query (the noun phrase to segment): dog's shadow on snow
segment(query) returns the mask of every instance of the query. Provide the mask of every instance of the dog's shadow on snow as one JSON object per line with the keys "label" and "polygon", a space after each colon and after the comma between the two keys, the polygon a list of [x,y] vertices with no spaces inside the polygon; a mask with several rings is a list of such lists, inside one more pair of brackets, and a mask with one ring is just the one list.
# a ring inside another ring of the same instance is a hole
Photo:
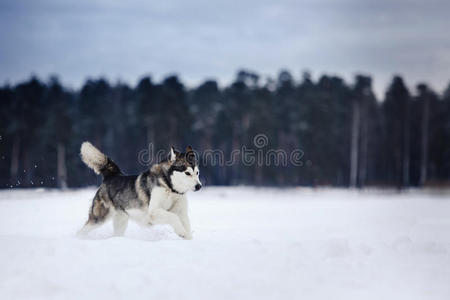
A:
{"label": "dog's shadow on snow", "polygon": [[130,228],[126,231],[124,235],[119,236],[114,234],[112,231],[107,229],[90,232],[88,235],[76,235],[77,239],[88,240],[106,240],[116,238],[118,237],[128,239],[146,241],[152,241],[179,240],[184,240],[177,235],[169,225],[154,225],[148,228],[142,227]]}

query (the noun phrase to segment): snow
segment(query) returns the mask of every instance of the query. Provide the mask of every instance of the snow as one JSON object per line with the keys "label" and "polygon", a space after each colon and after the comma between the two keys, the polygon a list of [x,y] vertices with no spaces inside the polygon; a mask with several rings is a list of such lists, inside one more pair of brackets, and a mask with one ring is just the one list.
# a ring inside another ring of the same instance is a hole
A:
{"label": "snow", "polygon": [[239,299],[450,299],[450,202],[448,193],[413,190],[403,193],[373,190],[359,192],[350,190],[294,188],[290,189],[230,187],[220,188],[211,187],[189,195],[191,219],[194,231],[194,240],[188,241],[179,239],[167,225],[144,228],[131,224],[124,237],[112,237],[111,222],[92,234],[89,239],[79,239],[74,234],[85,221],[90,202],[95,192],[93,188],[60,192],[51,190],[5,190],[0,193],[0,299]]}

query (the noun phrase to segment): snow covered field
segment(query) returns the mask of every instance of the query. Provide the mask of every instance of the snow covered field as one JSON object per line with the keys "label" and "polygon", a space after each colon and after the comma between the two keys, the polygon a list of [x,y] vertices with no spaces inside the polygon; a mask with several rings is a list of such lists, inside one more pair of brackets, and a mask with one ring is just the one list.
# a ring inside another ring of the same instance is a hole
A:
{"label": "snow covered field", "polygon": [[416,190],[400,194],[393,192],[367,191],[362,192],[328,189],[260,189],[259,188],[208,188],[189,195],[191,217],[194,233],[193,241],[180,240],[166,225],[143,229],[131,223],[125,237],[112,237],[112,223],[92,233],[90,239],[79,239],[74,234],[85,221],[94,189],[73,190],[64,192],[37,190],[9,190],[0,192],[0,299],[251,299],[450,299],[450,195]]}

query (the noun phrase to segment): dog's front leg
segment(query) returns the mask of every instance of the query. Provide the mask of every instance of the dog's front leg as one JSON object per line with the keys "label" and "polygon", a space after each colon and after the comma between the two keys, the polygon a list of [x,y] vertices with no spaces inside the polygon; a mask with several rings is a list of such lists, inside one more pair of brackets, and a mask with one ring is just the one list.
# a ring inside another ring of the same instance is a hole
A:
{"label": "dog's front leg", "polygon": [[183,213],[179,215],[180,220],[184,227],[186,232],[185,239],[192,239],[192,234],[191,229],[190,220],[187,214],[188,213]]}
{"label": "dog's front leg", "polygon": [[149,211],[150,217],[150,223],[153,224],[168,224],[172,226],[175,232],[176,233],[181,237],[185,238],[187,234],[186,230],[181,222],[179,217],[175,214],[167,211],[161,208],[157,208]]}
{"label": "dog's front leg", "polygon": [[178,215],[179,218],[186,231],[186,234],[185,239],[192,239],[192,235],[190,221],[188,214],[188,205],[187,200],[185,196],[183,196],[176,202],[170,211]]}

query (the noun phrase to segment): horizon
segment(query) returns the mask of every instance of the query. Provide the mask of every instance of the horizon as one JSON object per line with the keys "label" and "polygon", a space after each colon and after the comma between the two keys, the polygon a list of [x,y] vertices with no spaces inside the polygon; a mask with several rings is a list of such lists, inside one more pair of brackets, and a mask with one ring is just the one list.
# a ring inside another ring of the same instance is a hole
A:
{"label": "horizon", "polygon": [[[81,90],[88,80],[99,80],[103,79],[111,85],[125,84],[131,88],[136,88],[140,81],[144,78],[149,77],[153,83],[160,83],[166,78],[173,76],[177,77],[186,89],[196,89],[204,83],[208,81],[212,81],[216,82],[219,88],[223,89],[230,86],[235,81],[238,71],[250,71],[260,75],[257,71],[245,69],[240,69],[235,72],[233,77],[228,82],[224,83],[217,78],[211,76],[207,76],[202,80],[193,84],[189,84],[182,75],[176,72],[164,74],[156,78],[149,72],[138,77],[132,82],[127,81],[120,78],[113,79],[106,75],[92,76],[86,76],[79,84],[75,85],[71,84],[58,74],[51,74],[44,76],[34,73],[29,74],[29,76],[12,83],[7,80],[0,84],[1,87],[9,86],[13,87],[35,78],[44,83],[48,84],[52,78],[56,78],[61,85],[68,91],[76,91]],[[324,73],[315,75],[308,70],[304,70],[311,75],[312,82],[318,82],[322,76],[335,77],[341,78],[348,87],[353,87],[355,82],[355,77],[359,75],[368,76],[372,79],[372,90],[375,96],[378,101],[383,101],[390,84],[392,84],[394,78],[398,76],[402,78],[411,95],[417,94],[417,86],[423,83],[427,85],[431,90],[442,96],[450,87],[450,78],[447,85],[444,85],[442,89],[437,89],[425,80],[420,80],[414,83],[410,83],[402,74],[394,73],[391,78],[387,83],[383,90],[377,91],[374,84],[377,80],[371,74],[365,73],[355,73],[353,78],[350,80],[338,74],[330,73]],[[266,77],[261,76],[257,86],[263,86],[269,78],[276,80],[278,74],[282,71],[286,71],[290,72],[296,84],[300,84],[302,80],[302,75],[292,73],[288,70],[284,69],[280,69],[278,73],[273,76]]]}

